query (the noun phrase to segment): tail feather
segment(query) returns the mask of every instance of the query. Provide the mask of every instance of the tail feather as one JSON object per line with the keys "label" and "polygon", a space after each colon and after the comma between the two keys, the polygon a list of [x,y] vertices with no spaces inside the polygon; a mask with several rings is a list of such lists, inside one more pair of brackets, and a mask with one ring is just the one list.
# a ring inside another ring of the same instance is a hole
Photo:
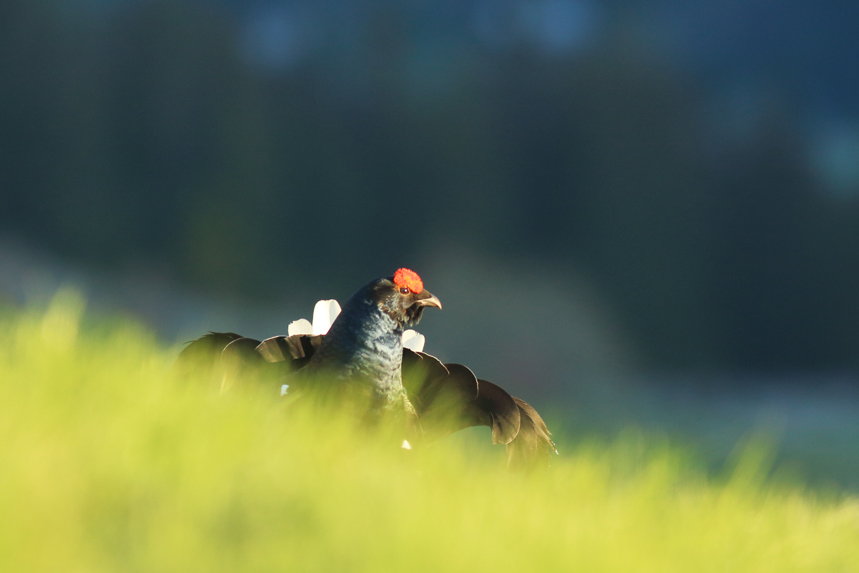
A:
{"label": "tail feather", "polygon": [[268,362],[292,362],[292,369],[302,368],[310,359],[325,337],[321,335],[309,335],[299,334],[287,336],[276,336],[265,339],[257,346],[256,351]]}

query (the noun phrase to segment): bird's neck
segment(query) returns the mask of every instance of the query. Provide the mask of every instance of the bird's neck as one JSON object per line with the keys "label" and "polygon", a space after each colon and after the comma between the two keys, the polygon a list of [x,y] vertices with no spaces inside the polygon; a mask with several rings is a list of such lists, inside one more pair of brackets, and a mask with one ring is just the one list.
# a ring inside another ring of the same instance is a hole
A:
{"label": "bird's neck", "polygon": [[350,300],[332,325],[314,359],[316,359],[339,378],[362,381],[371,385],[374,391],[385,401],[401,401],[404,393],[401,372],[403,348],[402,343],[403,329],[396,321],[372,303]]}

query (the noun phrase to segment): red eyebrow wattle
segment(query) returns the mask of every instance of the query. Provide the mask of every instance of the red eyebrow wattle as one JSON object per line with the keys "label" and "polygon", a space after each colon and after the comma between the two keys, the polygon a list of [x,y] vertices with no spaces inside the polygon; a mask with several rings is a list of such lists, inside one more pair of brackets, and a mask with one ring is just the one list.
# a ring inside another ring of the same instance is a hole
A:
{"label": "red eyebrow wattle", "polygon": [[421,279],[418,274],[411,270],[406,268],[399,268],[394,275],[393,282],[399,287],[403,287],[407,288],[412,292],[419,295],[423,290],[423,284]]}

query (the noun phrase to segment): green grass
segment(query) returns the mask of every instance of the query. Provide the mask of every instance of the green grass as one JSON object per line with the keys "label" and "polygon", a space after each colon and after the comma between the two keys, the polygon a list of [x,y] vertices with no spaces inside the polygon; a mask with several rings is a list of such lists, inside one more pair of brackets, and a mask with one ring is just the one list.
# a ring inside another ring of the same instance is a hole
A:
{"label": "green grass", "polygon": [[503,452],[455,438],[422,452],[406,452],[369,438],[346,422],[296,408],[285,410],[257,396],[220,397],[199,381],[175,380],[169,371],[176,349],[161,348],[143,328],[130,324],[83,321],[81,300],[68,293],[59,295],[47,310],[17,313],[0,321],[0,571],[177,571],[376,571],[654,571],[713,572],[859,571],[859,502],[838,494],[821,495],[767,478],[766,452],[750,446],[724,478],[708,478],[688,454],[633,433],[605,446],[559,440],[562,453],[548,472],[518,476],[502,470]]}

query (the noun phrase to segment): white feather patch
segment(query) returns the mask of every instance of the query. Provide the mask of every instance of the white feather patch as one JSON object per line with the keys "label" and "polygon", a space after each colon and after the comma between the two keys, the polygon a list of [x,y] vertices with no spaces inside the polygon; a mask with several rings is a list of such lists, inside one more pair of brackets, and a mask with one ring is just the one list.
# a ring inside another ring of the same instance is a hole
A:
{"label": "white feather patch", "polygon": [[425,337],[413,329],[408,329],[403,332],[402,339],[404,347],[417,352],[422,352],[425,344]]}
{"label": "white feather patch", "polygon": [[290,336],[302,334],[306,334],[308,335],[313,334],[313,329],[311,323],[306,319],[302,319],[304,318],[289,323],[288,328],[288,335]]}
{"label": "white feather patch", "polygon": [[322,335],[327,333],[331,325],[342,310],[337,300],[329,299],[331,300],[321,300],[317,302],[314,308],[312,330],[312,334],[317,335]]}

